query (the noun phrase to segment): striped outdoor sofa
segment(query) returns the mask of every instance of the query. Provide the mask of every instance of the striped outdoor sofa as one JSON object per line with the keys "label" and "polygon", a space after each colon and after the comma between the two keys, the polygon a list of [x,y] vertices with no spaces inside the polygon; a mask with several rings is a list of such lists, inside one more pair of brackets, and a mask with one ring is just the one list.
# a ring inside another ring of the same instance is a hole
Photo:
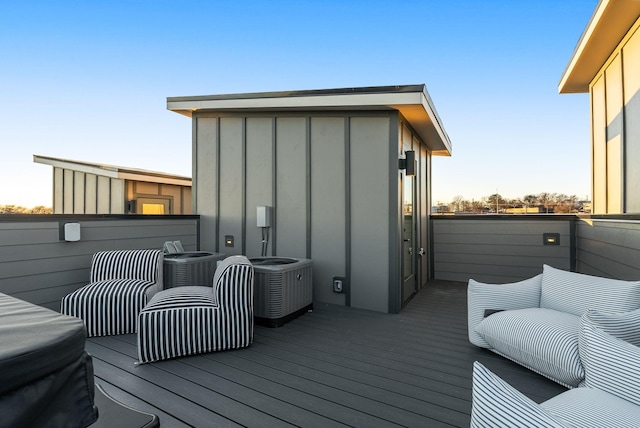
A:
{"label": "striped outdoor sofa", "polygon": [[565,271],[544,264],[542,274],[520,282],[508,284],[484,284],[470,279],[468,287],[468,332],[471,343],[491,350],[555,381],[569,388],[574,388],[583,384],[585,377],[585,371],[579,355],[578,342],[580,317],[589,309],[610,313],[622,313],[640,308],[640,281],[625,281],[605,278]]}
{"label": "striped outdoor sofa", "polygon": [[585,374],[584,385],[564,392],[540,404],[534,402],[478,362],[474,363],[473,378],[471,428],[492,427],[639,427],[640,421],[640,310],[621,313],[605,313],[589,310],[580,317],[578,330],[579,354],[584,366]]}
{"label": "striped outdoor sofa", "polygon": [[143,249],[139,250],[124,250],[102,251],[94,254],[91,264],[90,283],[64,297],[61,303],[61,313],[80,318],[85,322],[88,337],[135,333],[137,329],[138,314],[154,294],[163,289],[163,254],[161,250]]}
{"label": "striped outdoor sofa", "polygon": [[175,357],[215,351],[234,349],[249,346],[253,340],[253,281],[254,273],[252,265],[245,256],[230,256],[220,262],[214,275],[213,287],[195,286],[177,287],[162,291],[155,295],[139,315],[138,346],[139,363],[146,363]]}

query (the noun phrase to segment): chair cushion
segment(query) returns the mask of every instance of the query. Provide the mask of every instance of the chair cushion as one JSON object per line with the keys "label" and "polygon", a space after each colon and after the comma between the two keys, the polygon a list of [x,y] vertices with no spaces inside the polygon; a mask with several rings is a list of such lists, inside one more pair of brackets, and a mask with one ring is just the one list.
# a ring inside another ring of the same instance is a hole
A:
{"label": "chair cushion", "polygon": [[574,315],[548,309],[534,308],[498,312],[487,317],[474,329],[492,348],[496,352],[556,381],[566,386],[577,387],[584,377],[584,371],[580,361],[578,349],[578,331],[580,318]]}
{"label": "chair cushion", "polygon": [[604,313],[593,310],[585,311],[584,317],[596,326],[609,334],[632,344],[636,346],[640,346],[640,309],[628,312],[616,313]]}
{"label": "chair cushion", "polygon": [[586,313],[580,320],[579,341],[580,356],[585,369],[585,383],[587,387],[600,389],[640,406],[640,348],[632,344],[612,336],[599,328],[590,319]]}
{"label": "chair cushion", "polygon": [[543,265],[540,307],[569,313],[580,316],[588,309],[592,309],[607,312],[626,312],[640,308],[640,281],[623,281],[570,272]]}
{"label": "chair cushion", "polygon": [[83,323],[79,320],[0,293],[0,371],[2,378],[0,385],[0,395],[52,373],[58,371],[80,359],[83,355],[86,335]]}
{"label": "chair cushion", "polygon": [[475,362],[473,368],[472,410],[470,428],[481,427],[485,428],[490,427],[559,427],[563,426],[557,419],[543,408],[521,393],[487,369],[480,362]]}
{"label": "chair cushion", "polygon": [[114,279],[91,283],[69,294],[62,299],[61,310],[65,314],[83,319],[87,329],[87,333],[90,337],[118,334],[136,333],[137,328],[137,316],[147,302],[146,290],[156,284],[145,280],[123,279]]}
{"label": "chair cushion", "polygon": [[491,284],[483,283],[470,279],[468,283],[468,325],[469,339],[474,345],[484,347],[490,347],[473,329],[484,319],[486,310],[504,310],[530,308],[539,308],[542,274],[519,282],[506,284]]}
{"label": "chair cushion", "polygon": [[116,279],[135,279],[153,282],[157,282],[162,271],[162,265],[163,253],[159,250],[142,249],[140,250],[126,250],[104,251],[95,253],[92,259],[90,278],[91,283],[105,280]]}
{"label": "chair cushion", "polygon": [[599,389],[580,387],[562,393],[540,404],[540,407],[555,418],[568,426],[577,427],[596,427],[637,428],[640,420],[640,407]]}

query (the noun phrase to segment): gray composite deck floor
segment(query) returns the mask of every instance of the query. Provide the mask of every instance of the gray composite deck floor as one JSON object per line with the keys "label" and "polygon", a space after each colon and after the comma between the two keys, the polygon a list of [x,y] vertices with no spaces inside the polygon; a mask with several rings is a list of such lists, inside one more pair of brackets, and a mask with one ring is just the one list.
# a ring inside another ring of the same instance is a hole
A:
{"label": "gray composite deck floor", "polygon": [[250,347],[240,350],[206,354],[144,365],[136,365],[136,335],[93,338],[87,341],[87,350],[93,355],[96,381],[111,395],[125,404],[159,415],[161,427],[213,427],[222,426],[275,427],[297,426],[311,427],[354,426],[469,427],[471,405],[471,374],[473,361],[478,360],[534,400],[540,402],[565,390],[561,386],[488,351],[474,347],[466,338],[466,284],[432,280],[398,315],[384,314],[337,306],[316,304],[314,310],[278,328],[256,326],[254,342]]}

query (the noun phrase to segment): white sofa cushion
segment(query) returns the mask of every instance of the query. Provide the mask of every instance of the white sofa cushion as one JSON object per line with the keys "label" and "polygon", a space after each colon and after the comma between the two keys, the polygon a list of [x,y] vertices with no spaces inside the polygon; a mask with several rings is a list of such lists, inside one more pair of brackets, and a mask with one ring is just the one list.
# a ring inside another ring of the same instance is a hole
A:
{"label": "white sofa cushion", "polygon": [[630,343],[636,346],[640,346],[640,308],[634,311],[619,313],[604,313],[593,310],[589,310],[582,315],[589,321],[602,330],[615,337]]}
{"label": "white sofa cushion", "polygon": [[497,311],[538,307],[540,302],[540,291],[542,279],[542,273],[536,276],[519,282],[506,284],[491,284],[483,283],[470,279],[468,283],[468,331],[470,342],[477,346],[489,348],[490,346],[474,329],[485,317],[485,311],[490,310]]}
{"label": "white sofa cushion", "polygon": [[640,420],[640,407],[599,389],[580,387],[562,393],[540,404],[541,408],[545,410],[547,414],[555,418],[568,426],[577,427],[596,427],[637,428]]}
{"label": "white sofa cushion", "polygon": [[559,427],[563,426],[557,419],[536,403],[522,394],[490,371],[479,362],[475,362],[473,368],[473,378],[471,424],[470,428],[519,427]]}
{"label": "white sofa cushion", "polygon": [[535,308],[512,310],[496,313],[489,316],[476,326],[475,330],[492,348],[496,352],[556,381],[568,387],[577,387],[584,377],[584,371],[579,357],[578,346],[578,332],[580,317],[570,314],[549,309]]}
{"label": "white sofa cushion", "polygon": [[547,265],[543,265],[543,271],[541,288],[540,307],[569,313],[580,316],[588,309],[592,309],[607,312],[625,312],[640,308],[640,281],[627,281],[604,278],[560,270]]}
{"label": "white sofa cushion", "polygon": [[579,342],[579,350],[585,373],[585,387],[600,389],[640,406],[640,348],[632,344],[612,336],[596,326],[590,318],[588,313],[580,319]]}

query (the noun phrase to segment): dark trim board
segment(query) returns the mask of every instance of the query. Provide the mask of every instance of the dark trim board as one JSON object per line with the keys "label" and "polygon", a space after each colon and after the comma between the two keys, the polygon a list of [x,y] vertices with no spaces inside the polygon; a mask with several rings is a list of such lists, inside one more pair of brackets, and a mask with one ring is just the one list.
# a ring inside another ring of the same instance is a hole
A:
{"label": "dark trim board", "polygon": [[397,426],[468,427],[471,407],[471,373],[473,361],[478,360],[538,403],[566,390],[559,385],[491,352],[477,348],[468,342],[466,328],[466,284],[446,281],[432,281],[398,314],[385,314],[314,302],[314,310],[292,320],[279,328],[256,326],[254,343],[245,349],[207,354],[136,366],[136,336],[130,335],[88,339],[87,348],[94,358],[96,378],[114,398],[137,409],[159,415],[161,427],[242,426],[266,427]]}

